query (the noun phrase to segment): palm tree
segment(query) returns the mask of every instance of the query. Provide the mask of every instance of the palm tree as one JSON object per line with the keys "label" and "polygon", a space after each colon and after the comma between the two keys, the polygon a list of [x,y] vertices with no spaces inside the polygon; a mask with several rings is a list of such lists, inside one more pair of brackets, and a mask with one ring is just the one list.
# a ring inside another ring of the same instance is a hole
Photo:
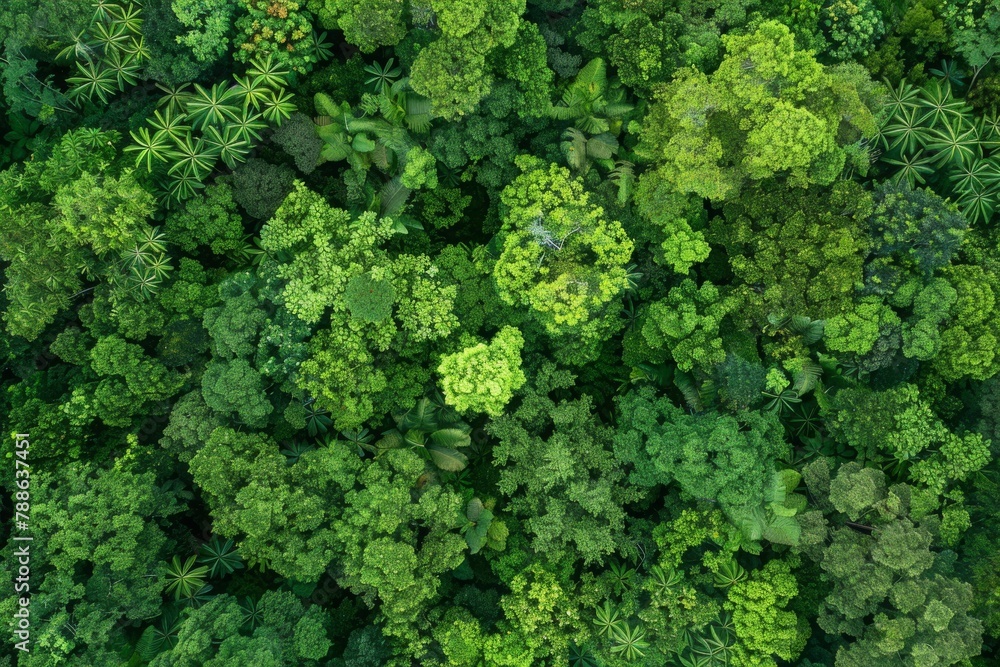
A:
{"label": "palm tree", "polygon": [[574,126],[589,134],[599,134],[618,129],[621,124],[616,122],[635,107],[623,101],[624,93],[620,87],[610,87],[603,58],[595,58],[582,68],[572,83],[567,86],[558,105],[550,106],[549,113],[551,117],[560,120],[574,121]]}
{"label": "palm tree", "polygon": [[227,125],[221,133],[216,126],[211,126],[206,133],[206,141],[213,151],[216,151],[222,161],[231,169],[235,168],[236,162],[244,162],[250,150],[250,145],[241,135],[239,129],[231,125]]}
{"label": "palm tree", "polygon": [[195,84],[195,93],[187,99],[186,110],[195,128],[204,130],[209,125],[224,125],[227,121],[237,119],[240,114],[239,107],[231,103],[236,99],[238,94],[235,89],[225,87],[219,84],[213,84],[208,91],[199,84]]}
{"label": "palm tree", "polygon": [[247,75],[255,78],[259,78],[262,83],[268,87],[274,89],[282,88],[287,82],[288,69],[282,69],[280,65],[274,61],[272,55],[269,54],[266,58],[256,58],[250,61],[250,67],[247,71]]}
{"label": "palm tree", "polygon": [[136,152],[136,167],[145,162],[147,171],[153,171],[153,161],[165,162],[172,158],[177,157],[177,153],[173,148],[173,143],[167,133],[161,130],[151,135],[147,128],[141,128],[137,131],[131,131],[130,133],[135,143],[125,148],[125,152]]}
{"label": "palm tree", "polygon": [[76,66],[80,72],[79,76],[71,77],[66,80],[71,86],[68,95],[70,99],[76,99],[82,97],[91,102],[96,94],[103,104],[107,104],[109,96],[114,93],[117,87],[115,75],[100,64],[89,62],[85,64],[77,61]]}

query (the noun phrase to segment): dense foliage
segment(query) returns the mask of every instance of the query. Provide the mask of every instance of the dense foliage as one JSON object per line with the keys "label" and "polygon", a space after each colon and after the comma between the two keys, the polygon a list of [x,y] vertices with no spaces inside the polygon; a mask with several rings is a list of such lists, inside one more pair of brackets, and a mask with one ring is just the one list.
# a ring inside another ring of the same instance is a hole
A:
{"label": "dense foliage", "polygon": [[[1000,662],[1000,6],[997,0],[699,0],[4,0],[0,2],[0,408],[3,423],[0,579],[18,576],[17,535],[31,533],[30,651],[17,650],[7,628],[23,597],[7,582],[0,591],[1,667],[819,667],[986,667]],[[20,481],[19,455],[30,464],[30,493]],[[30,505],[30,528],[18,528],[13,515]],[[15,433],[30,433],[30,454],[17,449]]]}

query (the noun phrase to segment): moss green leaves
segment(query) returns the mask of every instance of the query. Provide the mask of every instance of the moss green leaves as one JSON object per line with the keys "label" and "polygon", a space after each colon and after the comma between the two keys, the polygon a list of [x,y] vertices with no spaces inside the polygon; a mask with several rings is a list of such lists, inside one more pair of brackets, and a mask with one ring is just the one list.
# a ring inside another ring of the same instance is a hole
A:
{"label": "moss green leaves", "polygon": [[390,281],[373,279],[369,273],[358,275],[350,279],[345,289],[344,298],[352,317],[369,322],[380,322],[390,316],[396,296],[395,291]]}
{"label": "moss green leaves", "polygon": [[651,350],[662,350],[675,361],[680,370],[689,371],[696,367],[706,371],[726,359],[718,329],[723,319],[734,306],[733,301],[722,296],[718,288],[707,282],[698,287],[691,279],[685,279],[680,286],[672,288],[665,299],[655,302],[649,306],[642,329],[642,334]]}

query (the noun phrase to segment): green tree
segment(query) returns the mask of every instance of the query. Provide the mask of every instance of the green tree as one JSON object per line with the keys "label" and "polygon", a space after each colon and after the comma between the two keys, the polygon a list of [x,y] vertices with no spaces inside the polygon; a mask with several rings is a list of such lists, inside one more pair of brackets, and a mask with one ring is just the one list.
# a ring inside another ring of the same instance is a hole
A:
{"label": "green tree", "polygon": [[431,371],[407,355],[423,350],[424,343],[448,336],[458,325],[453,310],[456,287],[443,285],[427,255],[399,255],[393,258],[381,246],[394,234],[392,220],[368,211],[354,221],[346,211],[332,208],[319,196],[299,183],[261,232],[261,246],[268,255],[259,268],[262,275],[282,280],[276,301],[306,324],[314,324],[328,316],[330,324],[310,339],[308,358],[299,366],[296,383],[334,414],[337,428],[356,428],[375,414],[387,413],[400,404],[412,403],[421,394]]}
{"label": "green tree", "polygon": [[249,426],[260,428],[266,425],[268,417],[273,412],[273,406],[266,396],[262,376],[244,359],[235,359],[230,361],[213,361],[208,365],[202,378],[202,393],[206,404],[214,410],[226,416],[235,416],[241,422]]}
{"label": "green tree", "polygon": [[501,666],[539,663],[560,658],[566,654],[570,638],[582,634],[579,629],[583,622],[581,611],[573,596],[573,591],[560,581],[555,574],[540,563],[535,563],[518,573],[509,583],[510,593],[501,597],[500,606],[506,616],[501,625],[502,631],[484,638],[484,651],[487,664]]}
{"label": "green tree", "polygon": [[799,586],[787,560],[771,560],[759,570],[752,571],[746,580],[737,582],[728,588],[726,601],[723,606],[732,612],[732,622],[737,639],[732,649],[732,664],[774,667],[778,664],[773,656],[786,660],[794,660],[804,648],[810,632],[807,621],[797,617],[794,612],[786,609],[790,601],[798,595]]}
{"label": "green tree", "polygon": [[113,298],[117,301],[141,300],[155,290],[170,269],[161,235],[146,223],[154,208],[154,197],[139,184],[130,169],[119,173],[111,167],[118,133],[81,128],[64,134],[46,159],[33,160],[0,173],[0,257],[9,262],[5,285],[12,307],[5,310],[4,317],[10,332],[33,340],[84,287],[84,278],[120,287]]}
{"label": "green tree", "polygon": [[654,350],[661,350],[676,363],[680,370],[689,371],[696,367],[707,372],[716,364],[721,363],[725,358],[719,331],[723,319],[733,307],[733,302],[721,295],[719,289],[707,281],[699,287],[690,279],[686,279],[677,287],[672,288],[665,299],[652,303],[646,312],[641,332],[648,347]]}
{"label": "green tree", "polygon": [[670,85],[659,92],[643,125],[641,154],[657,166],[657,175],[682,192],[692,192],[715,201],[733,199],[747,181],[757,181],[775,176],[785,176],[790,186],[833,183],[844,167],[846,156],[844,146],[858,139],[875,135],[876,125],[869,107],[875,105],[870,89],[844,76],[840,70],[823,68],[810,52],[796,49],[794,36],[785,25],[768,20],[747,36],[723,35],[726,54],[717,70],[709,76],[695,69],[683,70]]}
{"label": "green tree", "polygon": [[890,257],[903,269],[927,276],[948,263],[963,241],[968,224],[956,205],[945,201],[928,189],[911,189],[904,185],[886,183],[877,190],[874,200],[875,206],[868,220],[868,224],[873,241],[872,256],[876,258]]}
{"label": "green tree", "polygon": [[521,349],[525,341],[519,330],[512,327],[503,327],[488,345],[481,343],[465,348],[459,352],[442,356],[438,369],[446,402],[462,412],[469,411],[484,412],[492,416],[499,416],[516,391],[525,383],[526,379],[521,367]]}
{"label": "green tree", "polygon": [[351,0],[308,0],[306,4],[310,10],[316,13],[320,23],[325,28],[342,30],[347,41],[357,46],[365,53],[370,53],[382,46],[391,46],[396,44],[406,35],[406,27],[403,21],[404,2],[400,0],[377,0],[362,2]]}
{"label": "green tree", "polygon": [[639,179],[635,197],[635,204],[640,214],[652,223],[651,227],[656,230],[651,240],[659,244],[654,251],[654,261],[672,268],[674,272],[686,275],[694,264],[702,262],[708,258],[710,249],[703,230],[707,217],[702,200],[694,195],[678,193],[652,172],[645,172]]}
{"label": "green tree", "polygon": [[247,623],[247,605],[226,594],[219,595],[200,608],[187,608],[182,612],[175,642],[170,649],[159,654],[150,663],[151,667],[179,667],[196,664],[214,667],[232,667],[250,663],[269,667],[314,666],[327,655],[332,642],[327,637],[328,616],[316,605],[306,608],[292,592],[270,590],[264,592],[258,600],[250,600],[254,611],[254,622]]}
{"label": "green tree", "polygon": [[783,428],[773,413],[743,412],[733,415],[714,413],[693,415],[678,407],[668,397],[657,397],[652,387],[644,387],[616,398],[618,429],[614,438],[615,456],[623,463],[631,466],[629,480],[643,488],[675,483],[690,497],[715,501],[732,520],[746,516],[763,503],[774,476],[776,460],[787,455],[789,447],[785,440]]}
{"label": "green tree", "polygon": [[855,448],[868,461],[883,453],[901,462],[909,462],[909,478],[915,482],[924,484],[938,495],[954,483],[963,481],[987,464],[990,458],[989,447],[978,433],[955,434],[935,415],[914,384],[905,384],[879,393],[867,388],[852,388],[839,391],[831,402],[832,414],[827,423],[833,435]]}
{"label": "green tree", "polygon": [[187,32],[176,37],[178,43],[190,48],[196,60],[203,62],[214,62],[226,54],[228,50],[233,17],[238,8],[238,4],[232,0],[173,0],[171,7],[178,21],[186,28]]}
{"label": "green tree", "polygon": [[525,6],[524,0],[487,0],[483,2],[468,0],[431,0],[430,5],[435,15],[442,35],[420,51],[411,68],[411,82],[416,92],[430,99],[435,114],[449,120],[470,112],[489,93],[493,77],[486,59],[492,50],[512,46],[516,40]]}
{"label": "green tree", "polygon": [[268,436],[237,432],[225,427],[216,429],[189,464],[194,480],[208,500],[217,534],[239,540],[240,552],[252,563],[261,563],[284,577],[307,583],[316,582],[332,563],[337,562],[338,581],[373,607],[378,603],[386,634],[415,641],[424,611],[435,598],[441,574],[460,566],[466,546],[456,524],[462,498],[447,487],[419,482],[425,471],[425,461],[410,449],[392,449],[373,460],[361,460],[352,449],[338,442],[303,453],[291,466]]}
{"label": "green tree", "polygon": [[498,294],[509,304],[517,303],[530,307],[534,315],[550,334],[578,337],[584,344],[603,339],[616,323],[608,317],[609,306],[628,286],[627,264],[634,246],[618,222],[605,219],[603,209],[590,203],[588,195],[579,181],[571,178],[568,170],[553,164],[547,167],[540,160],[524,156],[516,160],[523,172],[501,195],[504,222],[500,237],[503,249],[494,271]]}
{"label": "green tree", "polygon": [[[872,665],[899,658],[918,664],[956,665],[979,653],[982,642],[982,623],[968,614],[972,603],[971,587],[953,576],[949,562],[931,549],[933,537],[928,523],[915,524],[911,517],[918,498],[907,485],[885,486],[885,478],[879,470],[867,475],[861,465],[853,462],[844,465],[829,485],[829,492],[810,482],[810,493],[821,498],[828,496],[835,510],[871,524],[868,530],[859,531],[832,520],[828,543],[817,554],[823,577],[830,587],[817,621],[826,633],[851,637],[853,641],[837,649],[836,667]],[[813,465],[826,470],[818,477],[829,479],[829,464],[822,459]]]}
{"label": "green tree", "polygon": [[554,365],[548,364],[541,369],[514,412],[497,418],[488,427],[488,432],[499,440],[493,448],[494,465],[498,467],[500,491],[510,498],[506,505],[523,520],[534,551],[558,558],[564,555],[589,563],[599,562],[620,548],[626,518],[622,505],[636,499],[638,495],[624,484],[624,475],[611,451],[611,429],[600,423],[593,410],[593,401],[588,395],[576,400],[555,402],[548,394],[574,385],[574,377],[566,371],[557,371]]}
{"label": "green tree", "polygon": [[871,210],[870,196],[857,184],[842,180],[829,189],[813,187],[802,192],[771,184],[747,189],[740,198],[725,205],[724,216],[713,220],[709,240],[724,245],[733,272],[742,285],[737,292],[744,304],[745,312],[762,326],[771,312],[785,316],[804,315],[814,319],[823,319],[852,312],[855,292],[864,282],[863,266],[870,245],[863,226]]}
{"label": "green tree", "polygon": [[242,218],[237,212],[231,188],[222,182],[208,186],[204,192],[204,196],[197,196],[186,201],[181,209],[168,215],[164,227],[164,233],[169,242],[175,245],[185,252],[192,253],[200,246],[208,246],[213,254],[233,256],[244,250],[245,246]]}
{"label": "green tree", "polygon": [[[90,462],[71,462],[48,471],[33,469],[31,475],[32,535],[45,549],[30,549],[32,613],[32,631],[30,660],[23,662],[32,665],[97,664],[106,647],[120,643],[119,625],[134,624],[154,618],[160,613],[164,583],[162,562],[171,544],[163,524],[183,509],[174,486],[160,482],[153,472],[142,472],[136,460],[144,457],[134,435],[126,442],[116,443],[129,452],[113,465],[102,467]],[[15,549],[23,543],[10,541],[3,551],[7,562],[16,562]],[[67,627],[75,628],[76,632],[66,632]]]}

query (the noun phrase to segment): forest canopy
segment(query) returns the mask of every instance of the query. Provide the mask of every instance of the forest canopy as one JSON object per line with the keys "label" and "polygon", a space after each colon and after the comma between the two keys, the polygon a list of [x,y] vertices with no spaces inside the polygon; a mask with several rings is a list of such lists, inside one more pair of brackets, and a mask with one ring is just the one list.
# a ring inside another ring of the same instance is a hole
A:
{"label": "forest canopy", "polygon": [[988,667],[1000,661],[1000,69],[1000,2],[993,0],[94,0],[0,1],[0,311],[0,580],[1,667]]}

